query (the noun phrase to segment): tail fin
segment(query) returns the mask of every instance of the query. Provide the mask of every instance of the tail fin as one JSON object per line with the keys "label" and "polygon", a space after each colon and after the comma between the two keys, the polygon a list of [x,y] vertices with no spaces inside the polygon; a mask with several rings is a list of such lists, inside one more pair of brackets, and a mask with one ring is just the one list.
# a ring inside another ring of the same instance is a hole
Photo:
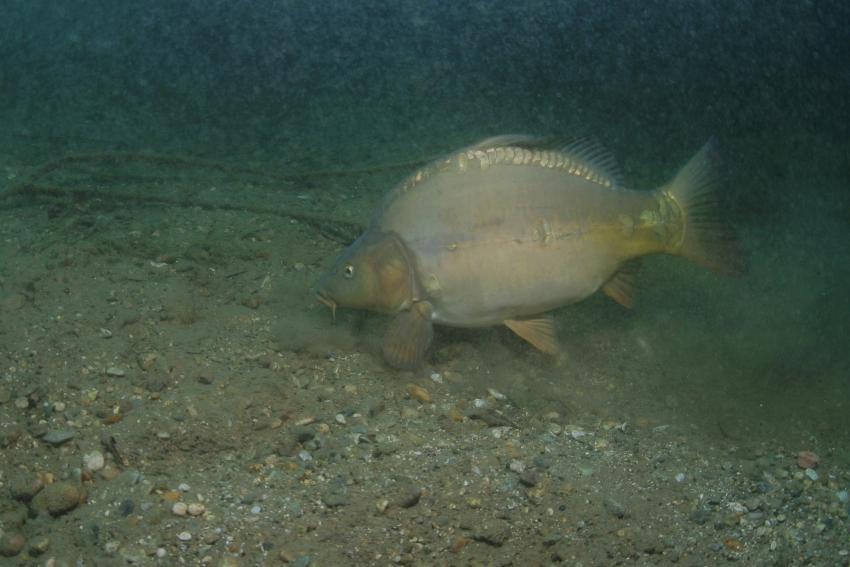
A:
{"label": "tail fin", "polygon": [[711,138],[677,174],[670,184],[661,189],[676,201],[683,213],[683,233],[678,246],[669,252],[684,256],[695,262],[718,272],[728,274],[739,274],[745,269],[745,257],[737,241],[734,230],[724,219],[716,194],[719,178],[717,170],[718,162],[716,142]]}

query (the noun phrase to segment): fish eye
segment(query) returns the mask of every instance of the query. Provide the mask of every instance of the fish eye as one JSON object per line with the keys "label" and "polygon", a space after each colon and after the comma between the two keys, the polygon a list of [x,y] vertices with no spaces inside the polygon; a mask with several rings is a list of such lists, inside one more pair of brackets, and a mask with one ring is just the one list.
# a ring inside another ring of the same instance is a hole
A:
{"label": "fish eye", "polygon": [[349,264],[345,266],[343,270],[343,274],[345,278],[350,279],[354,276],[354,266],[350,264]]}

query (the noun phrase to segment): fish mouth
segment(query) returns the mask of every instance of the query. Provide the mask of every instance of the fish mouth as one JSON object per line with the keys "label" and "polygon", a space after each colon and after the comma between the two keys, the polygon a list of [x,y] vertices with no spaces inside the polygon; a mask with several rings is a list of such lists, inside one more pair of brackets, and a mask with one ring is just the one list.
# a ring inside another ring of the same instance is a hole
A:
{"label": "fish mouth", "polygon": [[316,298],[322,303],[331,309],[332,313],[332,318],[335,322],[335,314],[337,306],[336,302],[321,291],[317,291],[316,294]]}

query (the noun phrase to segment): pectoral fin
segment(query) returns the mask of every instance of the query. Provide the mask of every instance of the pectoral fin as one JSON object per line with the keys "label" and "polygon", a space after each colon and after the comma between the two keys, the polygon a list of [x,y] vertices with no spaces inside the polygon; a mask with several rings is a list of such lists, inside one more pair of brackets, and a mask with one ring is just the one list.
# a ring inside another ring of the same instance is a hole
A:
{"label": "pectoral fin", "polygon": [[552,355],[558,354],[559,350],[557,342],[554,321],[551,315],[542,315],[534,318],[516,319],[505,320],[504,324],[515,333],[538,349]]}
{"label": "pectoral fin", "polygon": [[420,302],[415,304],[408,310],[402,312],[395,316],[388,328],[383,343],[383,354],[387,363],[396,368],[403,369],[412,369],[421,366],[424,361],[426,353],[432,342],[433,336],[433,324],[431,320],[431,306],[426,302]]}
{"label": "pectoral fin", "polygon": [[603,287],[602,290],[606,295],[626,308],[632,308],[634,301],[636,275],[640,264],[636,261],[626,263]]}

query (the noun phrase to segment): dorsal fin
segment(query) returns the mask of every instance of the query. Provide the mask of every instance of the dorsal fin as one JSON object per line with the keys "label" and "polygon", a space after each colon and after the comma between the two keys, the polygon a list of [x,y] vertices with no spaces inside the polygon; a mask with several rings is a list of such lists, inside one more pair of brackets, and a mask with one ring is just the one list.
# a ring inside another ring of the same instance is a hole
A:
{"label": "dorsal fin", "polygon": [[484,150],[492,148],[514,146],[512,147],[532,148],[536,148],[546,144],[548,139],[529,135],[517,134],[507,134],[490,137],[482,140],[460,151],[477,150]]}
{"label": "dorsal fin", "polygon": [[564,145],[563,138],[559,139],[554,137],[540,137],[517,134],[508,134],[487,138],[456,153],[474,151],[484,151],[510,147],[541,151],[546,150],[555,151],[570,159],[570,163],[580,165],[586,170],[594,172],[596,176],[607,180],[612,189],[617,189],[623,187],[623,177],[616,160],[612,153],[592,137],[586,136],[576,137]]}
{"label": "dorsal fin", "polygon": [[562,153],[580,161],[585,165],[605,176],[612,182],[612,188],[621,188],[623,184],[623,175],[615,158],[611,152],[596,140],[590,137],[580,137],[571,141],[561,149]]}
{"label": "dorsal fin", "polygon": [[617,189],[622,186],[622,177],[613,155],[591,138],[581,137],[558,150],[557,138],[515,134],[507,134],[488,138],[438,159],[414,172],[385,195],[381,205],[373,214],[371,225],[379,223],[385,211],[394,201],[432,176],[447,171],[464,171],[468,168],[483,170],[493,165],[509,165],[557,168],[585,179],[606,188]]}

